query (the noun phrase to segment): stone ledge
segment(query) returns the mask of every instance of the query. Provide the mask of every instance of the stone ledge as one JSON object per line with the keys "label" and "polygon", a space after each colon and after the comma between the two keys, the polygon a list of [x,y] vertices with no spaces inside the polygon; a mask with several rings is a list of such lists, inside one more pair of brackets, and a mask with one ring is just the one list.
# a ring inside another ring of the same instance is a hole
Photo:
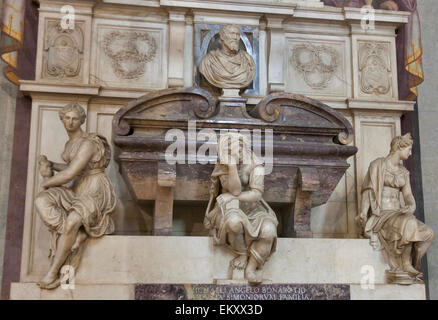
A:
{"label": "stone ledge", "polygon": [[63,289],[59,287],[53,290],[41,290],[36,283],[11,283],[10,298],[12,300],[133,300],[135,297],[135,285],[75,285],[75,289]]}
{"label": "stone ledge", "polygon": [[[54,290],[42,290],[34,283],[11,283],[10,300],[132,300],[136,299],[136,290],[142,286],[128,285],[76,285],[74,289],[66,289],[58,288]],[[376,285],[374,289],[362,290],[360,285],[327,285],[310,284],[306,285],[273,285],[272,289],[279,287],[300,287],[312,289],[314,287],[346,287],[344,294],[335,295],[334,298],[348,299],[348,291],[351,300],[425,300],[425,285],[413,285],[409,286],[393,285]],[[258,287],[246,287],[250,289],[242,291],[250,294],[255,294],[254,298],[260,299],[260,295],[267,300],[271,297],[282,299],[282,295],[291,300],[306,300],[314,298],[314,296],[299,294],[294,295],[290,292],[286,294],[272,294],[273,290],[269,290],[270,286],[264,286],[266,294],[262,294],[263,290]],[[161,287],[181,287],[178,292],[185,292],[189,300],[209,299],[208,294],[205,290],[195,292],[193,288],[204,289],[205,286],[189,285],[171,286],[173,285],[161,285]],[[163,298],[169,299],[176,293],[171,290],[171,292],[165,292]],[[332,294],[328,296],[322,295],[317,295],[316,298],[330,298]],[[341,293],[339,288],[330,291]],[[231,298],[236,299],[236,295],[232,295]],[[305,291],[314,292],[314,290],[307,290]],[[224,292],[223,287],[219,291]],[[249,299],[245,294],[244,298]]]}
{"label": "stone ledge", "polygon": [[360,285],[351,285],[350,290],[351,300],[426,300],[425,284],[415,284],[410,286],[396,285],[376,285],[374,289],[362,289]]}
{"label": "stone ledge", "polygon": [[97,96],[99,93],[101,87],[99,86],[79,84],[72,83],[52,82],[42,82],[36,81],[20,80],[20,91],[27,95],[48,93],[51,94],[70,94],[90,96]]}
{"label": "stone ledge", "polygon": [[[162,283],[185,284],[189,283],[204,284],[213,284],[216,279],[227,279],[229,262],[234,257],[224,248],[214,246],[210,237],[171,237],[149,236],[106,236],[102,238],[91,240],[86,249],[76,277],[76,284],[115,284]],[[271,283],[295,284],[306,283],[333,284],[360,284],[363,276],[362,271],[363,266],[373,266],[376,284],[385,284],[385,271],[387,267],[381,252],[373,251],[366,239],[310,239],[278,238],[277,250],[265,264],[264,278]],[[33,274],[21,277],[21,282],[35,282],[43,277],[44,273]]]}

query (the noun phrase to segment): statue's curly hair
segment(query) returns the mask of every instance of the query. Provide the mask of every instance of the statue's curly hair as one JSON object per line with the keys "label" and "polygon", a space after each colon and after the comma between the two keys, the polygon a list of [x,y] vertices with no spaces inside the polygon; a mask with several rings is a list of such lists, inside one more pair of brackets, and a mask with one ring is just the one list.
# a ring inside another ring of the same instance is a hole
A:
{"label": "statue's curly hair", "polygon": [[77,112],[78,115],[82,124],[84,123],[86,118],[86,114],[84,109],[80,104],[76,102],[73,102],[67,105],[59,111],[59,118],[62,120],[65,114],[71,111],[73,111]]}
{"label": "statue's curly hair", "polygon": [[240,34],[240,29],[237,25],[229,24],[231,25],[226,25],[220,29],[219,34],[220,39],[223,40],[227,38],[227,32],[231,29],[237,29],[239,32]]}
{"label": "statue's curly hair", "polygon": [[398,151],[413,145],[413,140],[410,133],[408,133],[402,136],[398,136],[393,139],[391,143],[391,149],[390,153],[392,154]]}

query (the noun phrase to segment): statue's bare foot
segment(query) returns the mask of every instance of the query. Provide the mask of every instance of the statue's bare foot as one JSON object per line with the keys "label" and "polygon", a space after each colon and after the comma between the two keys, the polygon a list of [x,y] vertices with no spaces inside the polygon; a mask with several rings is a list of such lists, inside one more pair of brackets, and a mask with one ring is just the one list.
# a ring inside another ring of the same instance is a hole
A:
{"label": "statue's bare foot", "polygon": [[248,257],[245,255],[239,255],[238,257],[234,258],[231,262],[231,267],[234,269],[238,269],[242,270],[245,269],[246,266],[248,261]]}
{"label": "statue's bare foot", "polygon": [[404,266],[404,271],[409,273],[408,274],[412,277],[417,278],[422,278],[423,276],[423,274],[419,271],[415,269],[412,265],[407,265],[409,266]]}
{"label": "statue's bare foot", "polygon": [[245,276],[248,281],[251,285],[258,285],[262,283],[262,270],[256,270],[254,271],[250,270],[246,270],[246,274]]}
{"label": "statue's bare foot", "polygon": [[72,253],[73,252],[77,251],[82,243],[86,240],[88,236],[87,235],[83,230],[79,230],[78,234],[77,235],[76,239],[71,249]]}
{"label": "statue's bare foot", "polygon": [[50,273],[48,273],[41,281],[37,283],[38,286],[43,289],[53,289],[59,286],[60,282],[60,281],[56,274],[54,275]]}

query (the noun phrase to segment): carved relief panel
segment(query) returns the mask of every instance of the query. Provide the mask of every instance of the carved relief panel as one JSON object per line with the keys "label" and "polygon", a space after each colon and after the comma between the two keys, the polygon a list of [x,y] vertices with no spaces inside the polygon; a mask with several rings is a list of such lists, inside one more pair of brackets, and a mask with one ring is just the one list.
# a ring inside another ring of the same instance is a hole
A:
{"label": "carved relief panel", "polygon": [[84,23],[79,22],[75,23],[74,29],[62,28],[60,20],[53,20],[51,21],[47,21],[46,34],[43,50],[43,61],[42,78],[44,79],[68,81],[77,81],[82,79],[83,71],[84,49]]}
{"label": "carved relief panel", "polygon": [[356,45],[357,59],[357,65],[355,65],[357,75],[355,87],[356,97],[368,99],[387,100],[396,100],[398,96],[395,59],[395,48],[391,48],[395,45],[387,41],[369,41],[359,40]]}
{"label": "carved relief panel", "polygon": [[346,41],[312,41],[300,39],[289,38],[287,42],[287,66],[286,91],[291,92],[298,93],[312,96],[349,97],[349,79],[347,66]]}
{"label": "carved relief panel", "polygon": [[114,73],[119,79],[139,79],[144,75],[147,63],[153,61],[156,56],[157,50],[157,44],[154,36],[147,32],[129,31],[123,32],[115,30],[105,34],[102,47],[105,54],[111,61],[111,66]]}
{"label": "carved relief panel", "polygon": [[166,34],[165,29],[145,27],[131,27],[117,26],[97,25],[97,47],[94,49],[92,61],[96,61],[91,66],[91,82],[106,88],[152,89],[161,89],[166,87],[167,77],[167,54],[164,46]]}
{"label": "carved relief panel", "polygon": [[375,95],[385,95],[389,93],[391,89],[391,69],[389,55],[389,43],[371,42],[360,42],[359,45],[358,57],[359,65],[359,83],[361,92],[366,94]]}

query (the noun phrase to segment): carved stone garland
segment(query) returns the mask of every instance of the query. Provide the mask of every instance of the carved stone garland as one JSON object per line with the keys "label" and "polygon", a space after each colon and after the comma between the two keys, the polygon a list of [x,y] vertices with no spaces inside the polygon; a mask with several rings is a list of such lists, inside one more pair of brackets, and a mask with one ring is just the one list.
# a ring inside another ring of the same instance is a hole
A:
{"label": "carved stone garland", "polygon": [[103,48],[105,53],[112,61],[112,65],[114,72],[119,78],[126,79],[139,79],[145,72],[145,65],[155,58],[157,50],[156,40],[149,33],[139,32],[132,32],[132,31],[123,33],[119,31],[112,31],[105,36],[103,42]]}
{"label": "carved stone garland", "polygon": [[[302,76],[307,85],[313,89],[320,90],[328,87],[331,80],[339,65],[339,54],[335,49],[325,45],[317,46],[310,44],[301,44],[296,46],[292,49],[291,62],[293,66]],[[317,74],[319,77],[320,81],[315,81],[311,76]],[[305,59],[305,55],[307,55],[307,59]]]}

